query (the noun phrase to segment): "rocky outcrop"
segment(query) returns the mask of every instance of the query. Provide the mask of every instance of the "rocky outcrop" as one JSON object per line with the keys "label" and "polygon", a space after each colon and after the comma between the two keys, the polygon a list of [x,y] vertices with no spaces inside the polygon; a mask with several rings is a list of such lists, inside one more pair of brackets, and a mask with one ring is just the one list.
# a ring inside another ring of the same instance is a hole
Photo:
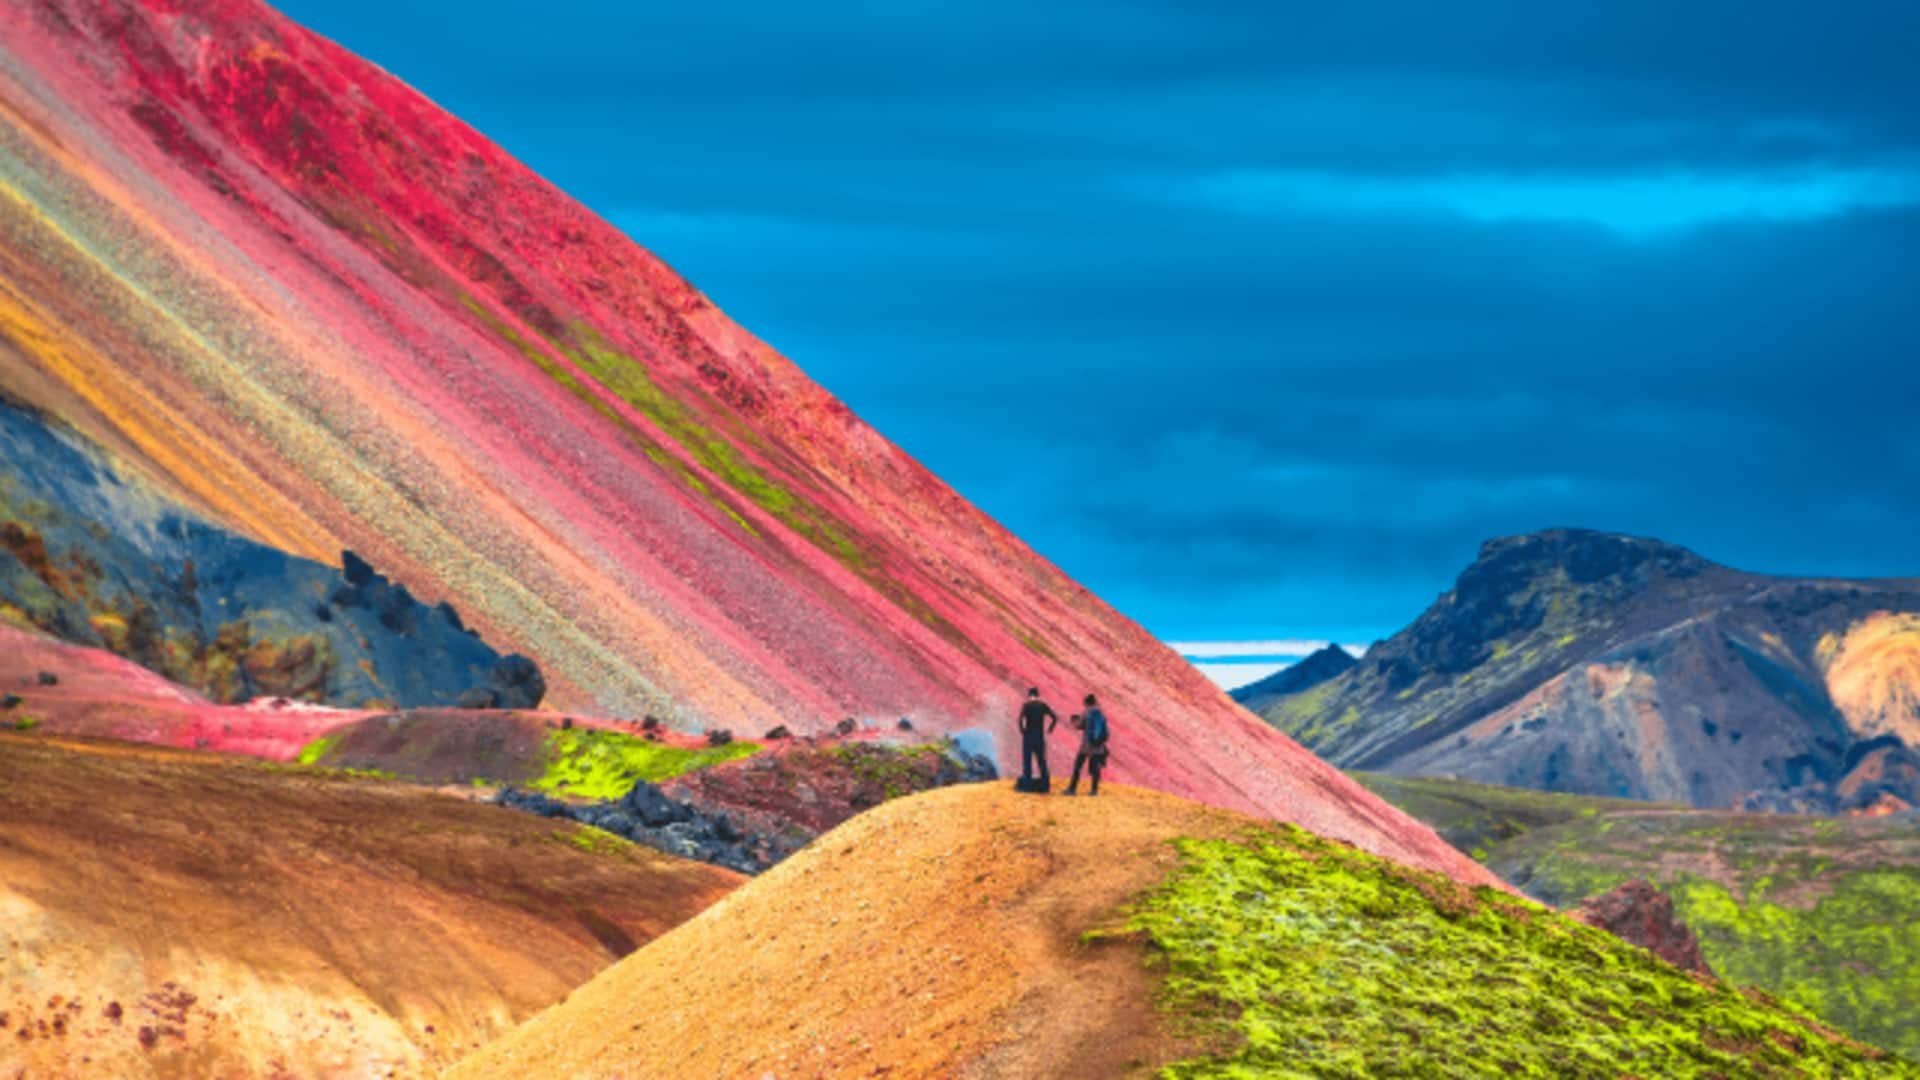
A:
{"label": "rocky outcrop", "polygon": [[268,697],[349,707],[422,707],[455,705],[476,689],[485,703],[469,707],[532,708],[546,689],[538,666],[523,656],[501,656],[465,626],[450,605],[427,606],[352,551],[343,551],[341,570],[287,554],[214,525],[130,475],[95,446],[35,413],[0,401],[0,618],[75,644],[106,649],[228,705]]}
{"label": "rocky outcrop", "polygon": [[502,658],[493,666],[487,685],[475,687],[460,695],[459,707],[481,709],[532,709],[538,706],[545,694],[545,682],[536,664],[525,656],[514,654]]}
{"label": "rocky outcrop", "polygon": [[580,822],[669,853],[753,874],[776,864],[824,832],[868,808],[897,797],[960,783],[984,782],[997,776],[992,762],[944,741],[915,745],[805,740],[744,759],[690,772],[659,785],[641,780],[621,799],[587,804],[571,803],[508,786],[495,797],[500,805]]}
{"label": "rocky outcrop", "polygon": [[1708,976],[1713,974],[1702,955],[1698,941],[1693,931],[1677,918],[1672,899],[1645,880],[1632,880],[1602,895],[1590,898],[1568,914],[1576,920],[1607,931],[1628,942],[1645,948],[1674,966]]}
{"label": "rocky outcrop", "polygon": [[837,825],[863,810],[903,795],[959,783],[982,782],[998,776],[992,761],[944,740],[902,745],[873,741],[810,738],[772,747],[754,757],[684,774],[666,783],[667,792],[701,805],[726,809],[756,828],[803,842]]}
{"label": "rocky outcrop", "polygon": [[668,799],[655,784],[641,780],[623,799],[583,805],[568,803],[542,794],[508,787],[494,798],[499,805],[545,816],[576,821],[667,853],[752,874],[773,865],[796,848],[777,837],[743,833],[725,812],[706,813],[685,802]]}

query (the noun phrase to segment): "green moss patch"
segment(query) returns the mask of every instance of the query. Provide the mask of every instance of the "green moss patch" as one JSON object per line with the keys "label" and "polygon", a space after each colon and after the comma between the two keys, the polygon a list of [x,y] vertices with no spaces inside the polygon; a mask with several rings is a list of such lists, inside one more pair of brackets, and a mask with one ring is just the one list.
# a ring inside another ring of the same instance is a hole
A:
{"label": "green moss patch", "polygon": [[303,746],[295,759],[298,765],[319,765],[342,739],[340,734],[332,734],[319,737]]}
{"label": "green moss patch", "polygon": [[562,795],[604,800],[622,798],[640,781],[659,782],[698,769],[750,756],[760,749],[758,744],[736,741],[722,746],[691,749],[675,747],[612,731],[577,728],[553,732],[549,737],[542,775],[530,784],[534,788]]}
{"label": "green moss patch", "polygon": [[1677,916],[1699,935],[1703,954],[1715,971],[1735,981],[1752,983],[1867,1040],[1904,1054],[1920,1055],[1920,869],[1920,827],[1899,819],[1832,819],[1694,811],[1603,815],[1547,828],[1498,847],[1489,861],[1490,868],[1551,903],[1569,905],[1639,876],[1653,881],[1673,897]]}
{"label": "green moss patch", "polygon": [[1859,1077],[1920,1076],[1920,1067],[1848,1040],[1763,995],[1692,977],[1625,942],[1489,888],[1471,889],[1280,825],[1233,841],[1178,841],[1183,867],[1136,906],[1119,933],[1144,935],[1163,971],[1161,1003],[1210,1044],[1231,1048],[1165,1068],[1168,1077],[1532,1076],[1537,1077]]}

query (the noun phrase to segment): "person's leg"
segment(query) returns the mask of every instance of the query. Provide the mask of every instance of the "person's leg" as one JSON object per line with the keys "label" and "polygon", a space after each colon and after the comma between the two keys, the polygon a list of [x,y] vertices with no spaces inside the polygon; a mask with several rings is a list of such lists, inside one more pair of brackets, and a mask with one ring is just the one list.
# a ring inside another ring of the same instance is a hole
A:
{"label": "person's leg", "polygon": [[1039,770],[1039,776],[1042,786],[1050,785],[1050,780],[1045,741],[1036,742],[1035,749]]}
{"label": "person's leg", "polygon": [[1028,739],[1023,739],[1021,774],[1022,779],[1031,780],[1033,776],[1033,755],[1034,747],[1032,741]]}
{"label": "person's leg", "polygon": [[1083,751],[1075,755],[1073,770],[1069,785],[1066,790],[1068,794],[1075,794],[1079,780],[1083,763],[1087,763],[1088,757]]}
{"label": "person's leg", "polygon": [[1104,759],[1104,755],[1092,755],[1089,761],[1090,796],[1097,796]]}

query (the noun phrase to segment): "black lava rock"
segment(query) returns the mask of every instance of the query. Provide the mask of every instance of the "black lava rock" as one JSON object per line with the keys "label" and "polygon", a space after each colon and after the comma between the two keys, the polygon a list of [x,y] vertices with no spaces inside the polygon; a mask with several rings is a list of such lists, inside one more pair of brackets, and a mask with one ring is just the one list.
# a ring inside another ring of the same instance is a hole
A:
{"label": "black lava rock", "polygon": [[689,809],[665,796],[655,784],[640,780],[621,802],[623,806],[636,815],[647,826],[657,828],[688,820],[692,815]]}
{"label": "black lava rock", "polygon": [[764,739],[769,741],[786,739],[791,737],[791,731],[784,725],[779,725],[767,731],[763,737]]}
{"label": "black lava rock", "polygon": [[[642,780],[619,800],[587,804],[571,804],[540,794],[505,788],[493,800],[499,805],[552,818],[564,818],[594,827],[674,856],[706,862],[751,875],[770,868],[804,846],[812,835],[811,831],[787,828],[775,833],[748,833],[723,809],[700,801],[684,802],[671,799],[656,785]],[[935,784],[939,786],[996,779],[997,771],[990,758],[971,754],[948,742]]]}
{"label": "black lava rock", "polygon": [[910,731],[914,730],[914,726],[910,718],[902,717],[897,722],[897,729],[903,731]]}
{"label": "black lava rock", "polygon": [[0,710],[12,710],[21,704],[23,699],[15,694],[10,693],[0,696]]}
{"label": "black lava rock", "polygon": [[520,654],[510,654],[497,661],[491,673],[491,682],[501,708],[530,709],[537,707],[543,698],[547,686],[536,662]]}
{"label": "black lava rock", "polygon": [[853,718],[849,717],[839,722],[834,729],[835,733],[840,736],[852,735],[857,728],[857,721]]}
{"label": "black lava rock", "polygon": [[374,579],[375,575],[372,565],[350,550],[342,550],[342,574],[350,586],[365,586]]}
{"label": "black lava rock", "polygon": [[457,702],[458,707],[464,709],[493,709],[499,707],[498,696],[494,690],[488,687],[474,687],[462,693]]}
{"label": "black lava rock", "polygon": [[728,729],[711,729],[706,732],[706,738],[709,745],[716,747],[730,744],[733,740],[733,734]]}
{"label": "black lava rock", "polygon": [[53,686],[59,684],[59,677],[55,673],[47,671],[41,671],[37,673],[37,681],[40,686]]}
{"label": "black lava rock", "polygon": [[523,792],[508,786],[502,790],[495,799],[499,804],[526,811],[545,817],[571,817],[573,808],[563,802],[537,792]]}

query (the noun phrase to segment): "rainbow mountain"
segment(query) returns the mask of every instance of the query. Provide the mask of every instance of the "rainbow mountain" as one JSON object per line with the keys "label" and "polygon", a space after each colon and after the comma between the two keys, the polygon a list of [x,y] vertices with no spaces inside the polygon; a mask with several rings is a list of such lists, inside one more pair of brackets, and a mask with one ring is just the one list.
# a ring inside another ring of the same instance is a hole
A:
{"label": "rainbow mountain", "polygon": [[1011,765],[1010,712],[1029,683],[1062,700],[1099,690],[1118,726],[1115,778],[1299,823],[1387,854],[1483,881],[1485,872],[1228,700],[1200,674],[967,502],[648,252],[396,78],[252,0],[37,0],[0,9],[0,391],[90,441],[163,497],[242,537],[333,566],[350,548],[429,604],[451,604],[488,644],[538,660],[554,708],[616,716],[656,715],[683,729],[819,731],[847,717],[997,733],[1000,762]]}

